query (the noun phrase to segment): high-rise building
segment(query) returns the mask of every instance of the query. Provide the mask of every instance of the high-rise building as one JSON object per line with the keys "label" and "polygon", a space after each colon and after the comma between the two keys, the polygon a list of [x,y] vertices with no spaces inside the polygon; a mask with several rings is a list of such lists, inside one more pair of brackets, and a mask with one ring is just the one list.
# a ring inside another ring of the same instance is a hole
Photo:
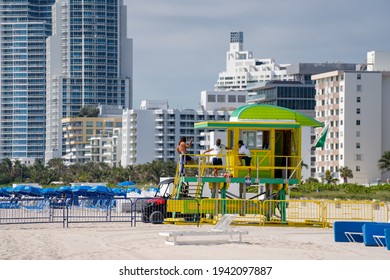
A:
{"label": "high-rise building", "polygon": [[4,158],[30,160],[39,159],[43,160],[45,150],[45,124],[46,62],[46,38],[51,35],[52,26],[51,9],[54,0],[21,0],[17,1],[3,0],[0,3],[0,53],[1,57],[0,102],[0,160]]}
{"label": "high-rise building", "polygon": [[234,90],[246,90],[247,86],[252,83],[264,82],[272,80],[293,80],[293,77],[286,73],[286,67],[290,64],[277,64],[274,59],[270,58],[261,59],[257,58],[254,58],[252,52],[244,50],[244,37],[243,32],[230,32],[230,46],[229,50],[226,54],[226,70],[220,73],[214,89],[219,91]]}
{"label": "high-rise building", "polygon": [[343,181],[340,171],[340,167],[347,167],[353,171],[353,177],[347,181],[363,184],[375,183],[378,179],[387,180],[390,176],[390,172],[382,173],[378,166],[378,161],[386,151],[390,151],[390,127],[389,123],[390,113],[388,109],[390,105],[390,52],[368,52],[367,57],[367,69],[372,71],[333,71],[315,75],[312,77],[316,85],[316,119],[329,125],[327,137],[324,147],[316,150],[316,177],[321,178],[329,170],[335,177]]}
{"label": "high-rise building", "polygon": [[62,140],[61,118],[77,116],[81,108],[89,106],[108,105],[120,105],[126,108],[132,108],[132,40],[127,37],[127,12],[122,0],[57,0],[53,8],[53,35],[48,39],[47,50],[47,120],[45,161],[65,155],[65,151]]}

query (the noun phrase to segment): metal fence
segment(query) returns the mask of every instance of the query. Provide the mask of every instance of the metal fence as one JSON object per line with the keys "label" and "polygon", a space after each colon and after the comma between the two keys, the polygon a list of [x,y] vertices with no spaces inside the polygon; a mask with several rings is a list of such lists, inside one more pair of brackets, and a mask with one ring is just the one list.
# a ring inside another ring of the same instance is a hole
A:
{"label": "metal fence", "polygon": [[117,197],[111,198],[103,197],[87,198],[79,197],[75,199],[69,199],[65,202],[41,198],[5,199],[0,199],[0,224],[47,223],[62,223],[64,227],[68,227],[69,223],[104,222],[129,222],[131,226],[136,226],[136,222],[153,223],[193,223],[214,223],[224,214],[239,214],[235,220],[236,224],[254,225],[263,226],[268,224],[311,225],[326,227],[331,226],[336,220],[351,220],[385,222],[389,221],[389,205],[383,202],[363,201],[293,200],[267,200],[263,201],[257,200],[231,199],[170,199],[158,197],[137,197],[129,198]]}
{"label": "metal fence", "polygon": [[76,199],[69,199],[66,201],[56,201],[48,199],[40,198],[6,199],[0,200],[0,224],[44,223],[63,223],[63,227],[67,227],[69,223],[102,222],[131,222],[133,215],[131,212],[132,199],[124,198],[103,198],[105,197],[85,198],[81,197]]}

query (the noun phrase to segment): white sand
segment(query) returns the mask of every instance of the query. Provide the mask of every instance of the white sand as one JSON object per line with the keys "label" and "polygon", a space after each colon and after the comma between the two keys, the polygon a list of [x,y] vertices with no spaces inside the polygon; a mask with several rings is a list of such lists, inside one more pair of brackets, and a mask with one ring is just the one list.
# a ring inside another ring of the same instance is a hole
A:
{"label": "white sand", "polygon": [[178,239],[181,243],[177,246],[166,245],[164,237],[159,237],[158,232],[181,230],[208,230],[212,226],[202,225],[199,229],[195,226],[161,225],[138,223],[136,227],[130,227],[130,223],[93,223],[89,224],[69,224],[69,228],[62,228],[62,224],[1,225],[0,260],[147,260],[174,259],[189,260],[193,259],[204,260],[210,259],[221,260],[337,260],[390,260],[390,251],[382,247],[367,247],[360,243],[334,243],[333,229],[290,227],[263,227],[241,226],[236,229],[249,231],[249,235],[243,235],[243,243],[228,243],[228,236],[183,237]]}

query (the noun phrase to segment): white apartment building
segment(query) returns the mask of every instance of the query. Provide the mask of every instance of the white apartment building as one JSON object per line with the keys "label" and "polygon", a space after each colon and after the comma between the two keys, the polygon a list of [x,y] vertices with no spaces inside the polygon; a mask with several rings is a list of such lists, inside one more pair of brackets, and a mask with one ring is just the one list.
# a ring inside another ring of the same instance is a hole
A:
{"label": "white apartment building", "polygon": [[252,83],[264,82],[272,80],[293,80],[293,76],[286,74],[286,67],[290,64],[276,64],[274,59],[270,58],[261,59],[253,57],[252,51],[245,51],[243,45],[244,41],[243,36],[243,32],[230,32],[230,46],[229,50],[226,54],[226,70],[219,73],[218,79],[214,89],[219,91],[232,90],[245,90],[247,86]]}
{"label": "white apartment building", "polygon": [[121,146],[122,141],[121,128],[114,128],[112,132],[110,132],[105,135],[100,135],[94,136],[90,138],[90,145],[86,145],[85,147],[87,151],[85,154],[85,156],[90,158],[90,161],[95,162],[102,162],[106,163],[112,167],[118,167],[121,159],[121,150],[122,144]]}
{"label": "white apartment building", "polygon": [[385,55],[382,51],[379,57],[375,57],[375,52],[368,52],[367,57],[367,68],[373,71],[334,71],[311,76],[316,85],[316,119],[330,125],[324,149],[316,149],[316,177],[321,178],[326,170],[330,170],[336,178],[340,179],[339,168],[348,166],[353,172],[353,178],[348,181],[366,185],[375,182],[379,179],[384,180],[390,177],[389,172],[381,174],[377,166],[379,160],[384,152],[390,150],[390,123],[386,120],[390,120],[390,113],[388,109],[390,105],[390,72],[384,72],[376,71],[379,64],[381,71],[390,69],[390,63],[385,67],[386,63],[390,61],[390,51]]}
{"label": "white apartment building", "polygon": [[176,109],[169,109],[167,103],[161,102],[161,109],[156,109],[156,102],[152,102],[152,109],[146,106],[139,110],[125,110],[122,119],[122,153],[121,162],[122,166],[137,164],[141,164],[155,160],[161,160],[166,161],[170,160],[177,161],[177,155],[176,148],[181,136],[185,136],[188,142],[193,137],[193,146],[187,151],[191,154],[199,154],[202,149],[203,139],[203,131],[194,129],[194,123],[207,120],[227,120],[231,112],[224,110],[207,110],[201,109],[197,110],[189,109],[180,110]]}

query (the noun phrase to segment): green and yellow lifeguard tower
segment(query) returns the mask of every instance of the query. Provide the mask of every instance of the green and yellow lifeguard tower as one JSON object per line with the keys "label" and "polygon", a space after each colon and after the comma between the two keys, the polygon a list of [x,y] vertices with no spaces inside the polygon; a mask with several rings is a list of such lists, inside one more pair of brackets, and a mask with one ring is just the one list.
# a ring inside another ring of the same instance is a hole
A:
{"label": "green and yellow lifeguard tower", "polygon": [[[323,127],[322,123],[299,112],[278,106],[253,104],[240,107],[233,112],[229,121],[208,121],[196,123],[194,128],[206,131],[226,131],[226,146],[233,148],[225,153],[224,166],[220,166],[224,171],[224,176],[211,176],[211,171],[214,167],[209,159],[210,155],[191,155],[196,159],[195,163],[185,164],[184,168],[188,171],[185,175],[177,173],[175,187],[172,192],[172,197],[177,198],[188,196],[195,198],[202,198],[205,184],[217,186],[221,194],[221,198],[226,198],[226,191],[231,183],[239,183],[241,187],[256,184],[265,186],[267,195],[272,195],[272,191],[278,190],[278,199],[283,200],[289,185],[297,184],[300,180],[302,163],[301,146],[302,126],[317,127]],[[251,152],[251,166],[246,166],[239,162],[238,144],[241,139]],[[251,171],[249,179],[247,176],[249,167]]]}

